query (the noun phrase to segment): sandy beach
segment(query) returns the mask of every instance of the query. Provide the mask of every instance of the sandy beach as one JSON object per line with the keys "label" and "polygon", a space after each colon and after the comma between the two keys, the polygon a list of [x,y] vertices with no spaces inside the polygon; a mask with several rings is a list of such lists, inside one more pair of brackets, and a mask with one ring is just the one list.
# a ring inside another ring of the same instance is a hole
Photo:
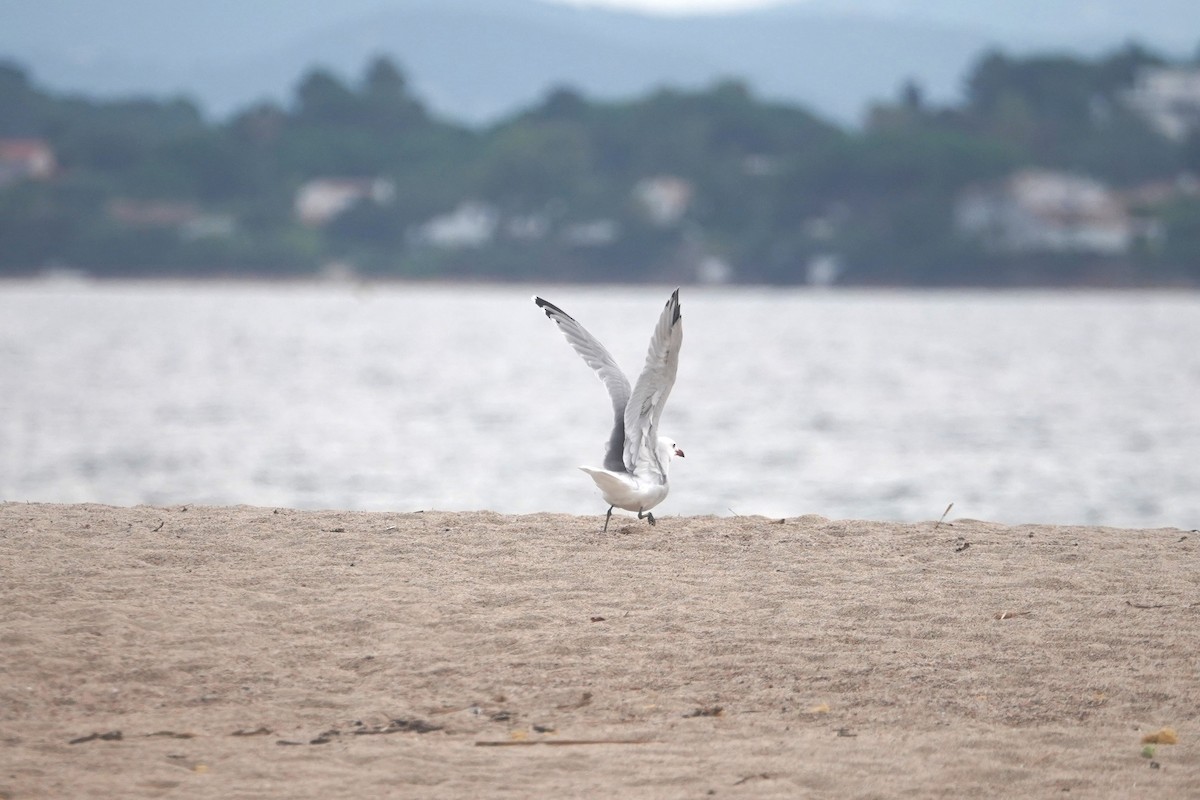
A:
{"label": "sandy beach", "polygon": [[309,512],[255,507],[132,507],[4,503],[0,510],[0,798],[664,797],[997,797],[1200,797],[1200,532],[1005,525],[961,519],[910,524],[795,518],[661,516],[656,528],[622,516],[602,535],[602,516]]}

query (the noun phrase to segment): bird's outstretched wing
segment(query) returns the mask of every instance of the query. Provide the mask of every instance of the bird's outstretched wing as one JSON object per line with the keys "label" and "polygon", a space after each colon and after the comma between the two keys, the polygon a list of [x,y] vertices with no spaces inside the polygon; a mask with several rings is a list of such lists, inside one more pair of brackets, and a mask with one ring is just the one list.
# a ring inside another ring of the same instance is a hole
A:
{"label": "bird's outstretched wing", "polygon": [[607,444],[603,468],[616,472],[624,472],[628,462],[626,436],[626,411],[631,392],[629,381],[605,347],[573,318],[551,303],[537,296],[532,299],[538,307],[544,310],[548,318],[555,322],[573,348],[596,373],[609,392],[614,409],[614,426]]}
{"label": "bird's outstretched wing", "polygon": [[658,424],[664,406],[675,382],[682,339],[681,310],[678,287],[668,300],[652,335],[644,368],[635,385],[624,413],[625,444],[624,461],[627,470],[639,477],[664,480],[665,472],[657,457]]}

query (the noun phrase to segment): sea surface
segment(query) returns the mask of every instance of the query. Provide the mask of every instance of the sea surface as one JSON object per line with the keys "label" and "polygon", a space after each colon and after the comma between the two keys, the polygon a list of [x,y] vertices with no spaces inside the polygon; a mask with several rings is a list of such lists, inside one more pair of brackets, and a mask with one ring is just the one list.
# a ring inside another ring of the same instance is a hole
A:
{"label": "sea surface", "polygon": [[[122,283],[0,282],[0,500],[132,504],[220,504],[403,511],[488,509],[506,513],[551,511],[602,515],[607,507],[578,465],[600,463],[612,415],[604,388],[530,299],[534,291],[566,309],[604,343],[632,377],[640,370],[651,330],[671,287]],[[672,464],[671,494],[655,515],[801,515],[910,521],[963,517],[1009,522],[1200,527],[1200,294],[1190,293],[829,291],[684,287],[681,295],[685,332],[678,379],[661,424],[688,455]]]}

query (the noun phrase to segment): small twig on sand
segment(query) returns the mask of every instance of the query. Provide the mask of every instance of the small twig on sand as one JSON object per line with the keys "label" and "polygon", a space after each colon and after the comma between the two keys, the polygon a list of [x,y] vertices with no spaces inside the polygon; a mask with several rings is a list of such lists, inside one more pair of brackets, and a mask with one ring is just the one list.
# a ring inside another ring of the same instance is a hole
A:
{"label": "small twig on sand", "polygon": [[994,615],[994,619],[999,620],[1003,620],[1032,615],[1032,611],[1025,610],[1023,611],[1010,611],[998,612]]}
{"label": "small twig on sand", "polygon": [[745,776],[731,784],[735,787],[756,779],[768,780],[773,777],[771,773],[765,772]]}
{"label": "small twig on sand", "polygon": [[481,747],[536,746],[534,745],[557,746],[623,744],[646,744],[655,743],[654,740],[644,739],[587,739],[585,740],[536,740],[476,741],[474,746]]}
{"label": "small twig on sand", "polygon": [[709,707],[702,707],[683,714],[683,718],[706,717],[716,717],[723,716],[723,708],[720,706],[711,706]]}
{"label": "small twig on sand", "polygon": [[74,738],[67,743],[73,745],[97,740],[108,741],[121,741],[123,738],[122,732],[118,730],[101,733],[95,732],[88,735]]}
{"label": "small twig on sand", "polygon": [[938,529],[952,508],[954,504],[952,501],[946,508],[941,517],[935,525],[934,530],[935,531]]}

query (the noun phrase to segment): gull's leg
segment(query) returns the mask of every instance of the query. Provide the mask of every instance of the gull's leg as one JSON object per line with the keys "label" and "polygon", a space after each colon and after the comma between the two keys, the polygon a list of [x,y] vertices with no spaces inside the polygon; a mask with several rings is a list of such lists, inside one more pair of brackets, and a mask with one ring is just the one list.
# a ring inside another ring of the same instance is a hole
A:
{"label": "gull's leg", "polygon": [[645,512],[644,516],[640,508],[638,514],[638,519],[644,518],[648,519],[650,525],[653,526],[656,524],[656,520],[651,512]]}
{"label": "gull's leg", "polygon": [[606,532],[612,513],[613,507],[615,507],[611,505],[607,512],[606,517],[605,523],[603,531]]}

